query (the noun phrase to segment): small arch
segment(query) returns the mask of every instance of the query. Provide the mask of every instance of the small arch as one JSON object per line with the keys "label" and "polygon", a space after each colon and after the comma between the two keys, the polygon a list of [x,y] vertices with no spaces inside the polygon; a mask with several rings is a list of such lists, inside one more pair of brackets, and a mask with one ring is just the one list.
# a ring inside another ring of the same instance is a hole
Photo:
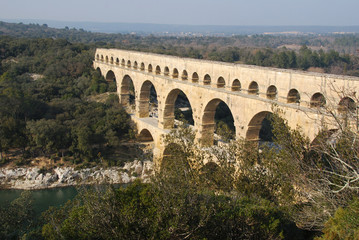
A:
{"label": "small arch", "polygon": [[173,70],[172,78],[177,79],[179,74],[177,69],[175,67]]}
{"label": "small arch", "polygon": [[300,95],[298,91],[299,90],[293,89],[292,89],[288,92],[287,99],[287,103],[300,103]]}
{"label": "small arch", "polygon": [[104,59],[104,56],[102,54],[101,56],[101,60],[103,63]]}
{"label": "small arch", "polygon": [[121,61],[121,66],[125,66],[125,60],[123,58]]}
{"label": "small arch", "polygon": [[211,83],[211,78],[209,74],[207,74],[204,76],[203,83],[205,85],[210,85]]}
{"label": "small arch", "polygon": [[235,79],[232,84],[231,91],[241,91],[241,84],[239,80],[237,79]]}
{"label": "small arch", "polygon": [[188,80],[188,74],[186,70],[183,70],[181,78],[183,79],[181,80]]}
{"label": "small arch", "polygon": [[138,68],[138,64],[136,60],[133,65],[133,68],[136,69]]}
{"label": "small arch", "polygon": [[164,70],[164,74],[165,76],[169,76],[169,68],[166,66]]}
{"label": "small arch", "polygon": [[145,65],[142,61],[140,68],[141,71],[144,71],[145,69]]}
{"label": "small arch", "polygon": [[131,66],[131,61],[129,59],[127,62],[127,67],[130,68]]}
{"label": "small arch", "polygon": [[105,61],[106,59],[106,63],[110,62],[109,61],[109,59],[107,55]]}
{"label": "small arch", "polygon": [[119,58],[116,58],[116,65],[119,65]]}
{"label": "small arch", "polygon": [[253,81],[252,81],[249,86],[248,90],[248,94],[254,95],[258,95],[259,93],[259,88],[257,82]]}
{"label": "small arch", "polygon": [[114,63],[114,59],[115,58],[111,57],[110,62],[112,65]]}
{"label": "small arch", "polygon": [[154,140],[152,135],[148,129],[142,129],[140,133],[137,138],[139,140],[137,141],[144,142],[153,142]]}
{"label": "small arch", "polygon": [[270,86],[269,86],[266,93],[267,99],[269,99],[273,100],[277,98],[277,90],[276,86],[272,85]]}
{"label": "small arch", "polygon": [[152,65],[150,63],[148,66],[148,72],[152,72]]}
{"label": "small arch", "polygon": [[199,77],[197,73],[195,71],[192,75],[192,81],[193,83],[197,83],[199,81]]}
{"label": "small arch", "polygon": [[155,74],[158,75],[162,74],[161,73],[161,69],[160,66],[157,65],[156,68]]}
{"label": "small arch", "polygon": [[355,101],[351,98],[349,97],[345,97],[340,100],[338,108],[338,112],[341,113],[355,112],[356,108],[357,108],[356,105]]}
{"label": "small arch", "polygon": [[99,60],[100,58],[99,54],[96,55],[96,60]]}
{"label": "small arch", "polygon": [[224,88],[225,86],[225,81],[223,77],[219,77],[217,81],[217,88]]}
{"label": "small arch", "polygon": [[326,103],[326,100],[323,94],[318,92],[314,94],[313,95],[311,98],[310,102],[310,106],[311,108],[315,108],[324,107]]}

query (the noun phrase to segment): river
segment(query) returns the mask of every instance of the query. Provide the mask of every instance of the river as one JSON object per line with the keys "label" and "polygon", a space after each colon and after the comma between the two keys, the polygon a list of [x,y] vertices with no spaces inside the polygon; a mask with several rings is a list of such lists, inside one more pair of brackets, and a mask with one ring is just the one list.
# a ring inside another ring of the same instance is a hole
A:
{"label": "river", "polygon": [[[53,188],[47,189],[35,190],[31,190],[33,201],[34,199],[33,206],[36,215],[38,215],[42,212],[46,210],[51,206],[55,206],[56,207],[64,205],[68,200],[72,200],[78,193],[77,188],[72,186],[70,187]],[[8,204],[15,199],[18,198],[23,191],[30,191],[26,190],[8,189],[10,190],[0,190],[0,206],[4,206]]]}

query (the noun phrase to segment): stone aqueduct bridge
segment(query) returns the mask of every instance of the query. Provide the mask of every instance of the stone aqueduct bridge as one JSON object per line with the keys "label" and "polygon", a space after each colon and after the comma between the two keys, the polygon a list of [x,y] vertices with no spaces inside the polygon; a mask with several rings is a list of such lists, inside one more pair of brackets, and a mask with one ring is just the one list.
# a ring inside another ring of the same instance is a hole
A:
{"label": "stone aqueduct bridge", "polygon": [[[198,139],[203,143],[213,143],[214,130],[215,126],[214,116],[217,107],[220,102],[227,104],[233,116],[236,133],[236,137],[244,137],[251,140],[258,139],[261,124],[266,115],[271,111],[274,103],[284,110],[286,119],[291,127],[301,126],[306,135],[312,140],[318,132],[322,120],[329,115],[323,114],[322,106],[331,104],[336,112],[348,108],[353,112],[357,104],[353,101],[355,92],[359,85],[359,78],[262,67],[201,60],[147,53],[114,49],[97,49],[95,55],[94,68],[99,69],[107,80],[115,80],[120,101],[124,105],[129,104],[130,83],[133,82],[135,98],[135,114],[133,118],[138,126],[138,132],[144,136],[151,134],[155,144],[154,154],[160,156],[164,147],[162,142],[161,135],[169,132],[174,123],[174,105],[178,95],[181,91],[187,96],[193,112],[194,126]],[[158,118],[149,117],[149,110],[150,90],[152,86],[156,89],[158,104]],[[343,92],[352,93],[348,96],[340,94]]]}

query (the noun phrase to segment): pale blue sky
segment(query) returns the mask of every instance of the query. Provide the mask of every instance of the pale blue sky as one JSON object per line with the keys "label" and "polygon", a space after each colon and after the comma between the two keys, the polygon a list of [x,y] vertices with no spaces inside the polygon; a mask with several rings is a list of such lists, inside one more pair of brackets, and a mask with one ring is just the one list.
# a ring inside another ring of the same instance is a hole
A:
{"label": "pale blue sky", "polygon": [[175,0],[96,0],[0,0],[0,19],[30,19],[74,21],[114,22],[180,24],[201,25],[330,25],[334,26],[347,25],[359,25],[359,0]]}

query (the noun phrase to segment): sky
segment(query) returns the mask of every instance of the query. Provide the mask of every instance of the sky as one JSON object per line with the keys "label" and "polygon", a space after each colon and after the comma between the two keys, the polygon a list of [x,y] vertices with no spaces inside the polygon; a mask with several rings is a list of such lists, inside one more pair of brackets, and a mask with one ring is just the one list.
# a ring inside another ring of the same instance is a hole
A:
{"label": "sky", "polygon": [[31,19],[65,21],[94,22],[152,23],[165,24],[208,25],[270,25],[275,26],[302,25],[337,26],[348,26],[359,25],[359,0],[175,0],[96,0],[0,0],[0,19]]}

